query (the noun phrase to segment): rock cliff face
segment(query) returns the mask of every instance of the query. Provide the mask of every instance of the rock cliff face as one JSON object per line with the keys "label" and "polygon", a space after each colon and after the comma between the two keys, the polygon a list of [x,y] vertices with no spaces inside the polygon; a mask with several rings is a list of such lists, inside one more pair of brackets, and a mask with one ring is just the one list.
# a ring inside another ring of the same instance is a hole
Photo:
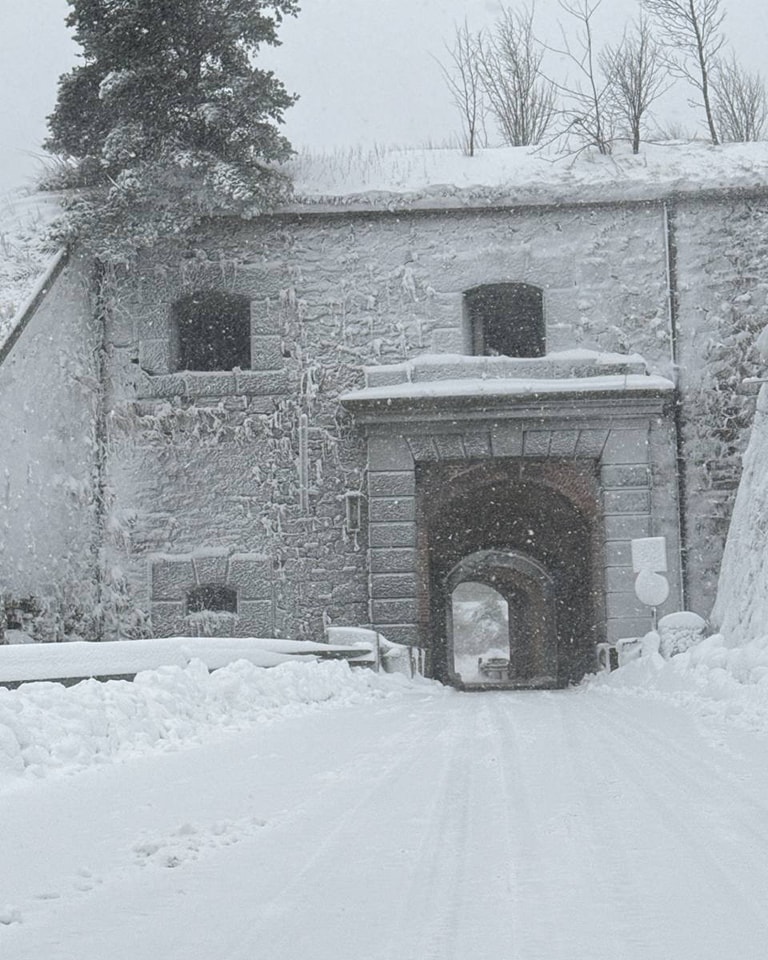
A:
{"label": "rock cliff face", "polygon": [[768,557],[765,540],[768,536],[768,393],[764,385],[760,392],[751,436],[745,456],[742,476],[735,503],[724,553],[715,606],[712,615],[713,622],[735,646],[765,636],[768,631]]}

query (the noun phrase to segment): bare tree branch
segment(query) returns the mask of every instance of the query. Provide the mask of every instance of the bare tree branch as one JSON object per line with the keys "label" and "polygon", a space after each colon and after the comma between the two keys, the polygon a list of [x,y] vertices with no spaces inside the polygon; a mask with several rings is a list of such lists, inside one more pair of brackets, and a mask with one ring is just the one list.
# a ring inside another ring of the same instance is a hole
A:
{"label": "bare tree branch", "polygon": [[484,99],[480,73],[480,35],[470,33],[466,20],[464,24],[456,27],[452,46],[444,45],[449,61],[447,66],[438,61],[441,71],[454,103],[459,112],[462,126],[462,136],[464,152],[469,156],[474,156],[482,129],[487,108]]}
{"label": "bare tree branch", "polygon": [[479,65],[482,82],[491,110],[495,116],[505,143],[514,146],[538,144],[545,135],[555,112],[555,91],[553,85],[541,75],[541,64],[543,49],[533,35],[533,9],[524,7],[518,11],[504,8],[490,39],[481,41],[479,47]]}
{"label": "bare tree branch", "polygon": [[566,58],[576,70],[576,79],[560,83],[553,81],[554,85],[567,100],[562,113],[566,121],[566,134],[575,134],[584,146],[596,146],[600,154],[609,155],[612,148],[614,118],[607,80],[601,73],[598,55],[595,50],[592,23],[595,12],[600,6],[603,0],[557,0],[561,9],[576,21],[576,27],[566,30],[561,21],[560,26],[563,47],[545,47],[550,51]]}
{"label": "bare tree branch", "polygon": [[647,21],[641,18],[623,38],[618,45],[606,47],[599,55],[598,60],[607,82],[607,98],[617,114],[622,117],[628,126],[633,153],[638,154],[644,118],[650,107],[668,88],[668,76],[659,47],[654,40]]}
{"label": "bare tree branch", "polygon": [[764,82],[759,73],[751,73],[743,69],[736,60],[734,56],[730,60],[718,62],[712,74],[712,85],[714,92],[714,114],[722,140],[728,142],[747,142],[763,140],[768,119],[768,100]]}
{"label": "bare tree branch", "polygon": [[721,28],[725,14],[721,7],[721,0],[643,0],[645,9],[655,18],[662,30],[664,43],[667,48],[670,69],[689,81],[701,94],[707,124],[713,145],[720,142],[715,122],[711,94],[711,72],[715,65],[717,55],[725,41]]}

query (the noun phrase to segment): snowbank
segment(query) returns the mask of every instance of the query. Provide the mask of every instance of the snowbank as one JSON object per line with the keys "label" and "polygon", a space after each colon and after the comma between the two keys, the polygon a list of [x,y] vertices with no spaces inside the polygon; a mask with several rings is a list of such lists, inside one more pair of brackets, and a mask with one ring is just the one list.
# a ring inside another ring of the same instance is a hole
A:
{"label": "snowbank", "polygon": [[185,666],[194,658],[213,670],[239,659],[247,660],[257,666],[271,667],[298,657],[308,658],[353,657],[371,651],[368,644],[358,649],[352,644],[344,646],[271,638],[176,637],[126,641],[13,644],[0,646],[0,683],[91,677],[119,677],[170,665]]}
{"label": "snowbank", "polygon": [[768,143],[710,145],[703,142],[678,142],[663,144],[645,144],[638,156],[621,147],[608,157],[586,153],[561,155],[530,147],[482,149],[475,157],[464,156],[459,149],[417,149],[377,148],[320,153],[302,152],[285,167],[294,180],[296,198],[309,204],[343,198],[385,205],[393,195],[407,196],[411,202],[423,199],[438,205],[440,200],[469,199],[492,202],[495,197],[512,196],[519,201],[554,202],[570,199],[595,200],[646,198],[663,192],[729,188],[758,189],[768,186]]}
{"label": "snowbank", "polygon": [[305,663],[289,662],[268,670],[241,660],[210,674],[205,663],[196,659],[185,667],[171,666],[139,674],[133,682],[88,680],[70,688],[56,683],[32,683],[15,690],[0,689],[0,790],[22,776],[45,776],[54,771],[70,772],[97,764],[209,740],[225,731],[284,717],[299,716],[327,705],[342,705],[392,696],[415,683],[398,676],[384,676],[365,669],[354,671],[344,662]]}
{"label": "snowbank", "polygon": [[742,644],[721,634],[714,634],[689,649],[666,660],[657,653],[640,657],[609,673],[603,673],[587,678],[587,688],[667,699],[687,707],[704,716],[734,721],[751,730],[768,734],[768,635]]}

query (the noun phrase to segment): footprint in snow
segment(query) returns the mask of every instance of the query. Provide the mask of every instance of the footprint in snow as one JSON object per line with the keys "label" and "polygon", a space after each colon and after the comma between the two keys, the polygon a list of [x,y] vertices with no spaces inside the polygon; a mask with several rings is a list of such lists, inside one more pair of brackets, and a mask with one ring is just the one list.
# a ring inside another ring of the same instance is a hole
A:
{"label": "footprint in snow", "polygon": [[133,845],[132,849],[137,863],[142,866],[151,863],[173,869],[186,861],[199,859],[200,853],[234,844],[252,835],[265,825],[266,821],[256,818],[243,818],[235,821],[226,820],[216,821],[206,828],[201,828],[189,823],[182,824],[168,836],[160,839],[155,838],[143,840]]}

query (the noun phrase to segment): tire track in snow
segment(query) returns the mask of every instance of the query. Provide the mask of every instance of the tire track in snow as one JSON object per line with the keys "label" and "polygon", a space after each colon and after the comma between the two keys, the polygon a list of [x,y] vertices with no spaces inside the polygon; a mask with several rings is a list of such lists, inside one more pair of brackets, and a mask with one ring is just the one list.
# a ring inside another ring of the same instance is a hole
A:
{"label": "tire track in snow", "polygon": [[[721,765],[709,759],[704,751],[706,744],[703,739],[695,753],[685,750],[674,736],[644,725],[638,738],[638,729],[622,711],[604,714],[611,719],[614,729],[620,724],[632,740],[634,753],[643,753],[648,762],[652,762],[660,755],[666,759],[675,758],[674,774],[667,770],[665,776],[679,787],[686,786],[692,796],[708,800],[708,816],[715,820],[723,820],[723,797],[728,796],[727,825],[734,824],[739,826],[741,836],[748,835],[752,841],[747,848],[747,855],[751,857],[756,865],[762,866],[763,858],[756,851],[768,849],[768,805],[745,788],[740,780],[722,769]],[[720,796],[720,801],[711,798],[716,785]],[[596,708],[596,703],[590,702],[592,709]]]}
{"label": "tire track in snow", "polygon": [[[347,780],[358,793],[350,800],[349,793],[344,793],[344,814],[310,846],[313,851],[298,863],[289,880],[277,888],[270,888],[268,902],[262,904],[263,919],[269,930],[270,958],[295,958],[297,949],[297,930],[282,923],[273,924],[269,904],[275,904],[275,919],[280,921],[284,914],[283,904],[305,900],[306,892],[318,888],[318,883],[333,891],[344,885],[350,886],[349,871],[354,871],[360,856],[358,825],[368,832],[372,823],[378,824],[376,833],[397,835],[398,824],[387,798],[402,785],[408,798],[413,794],[413,783],[419,781],[434,762],[434,755],[425,759],[425,742],[449,744],[451,756],[455,745],[451,737],[445,737],[444,715],[438,711],[429,722],[434,729],[424,731],[424,715],[414,715],[405,727],[393,735],[389,732],[384,741],[366,745],[366,752],[346,766],[353,768],[355,775]],[[310,801],[300,804],[274,824],[279,835],[301,830],[308,825],[316,831],[325,821],[323,806],[338,810],[339,804],[332,799],[339,793],[339,780],[325,785]],[[251,959],[266,933],[257,922],[260,932],[254,937],[254,920],[252,915],[232,939],[240,944],[219,955],[222,960]],[[354,885],[355,896],[373,896],[361,877],[360,884]],[[398,893],[395,887],[381,893],[396,899]],[[366,788],[360,793],[358,788],[364,784]]]}
{"label": "tire track in snow", "polygon": [[[638,728],[618,708],[615,714],[599,709],[594,700],[585,698],[587,728],[600,732],[600,744],[636,795],[624,821],[627,834],[635,838],[635,867],[646,872],[641,894],[648,909],[651,896],[656,898],[655,910],[672,922],[681,945],[696,937],[698,958],[723,958],[737,944],[741,960],[763,960],[768,932],[764,906],[768,880],[768,868],[763,857],[751,855],[750,842],[740,833],[728,828],[728,822],[706,816],[701,797],[728,806],[730,783],[681,773],[677,765],[681,757],[672,738],[656,734],[655,747],[638,737]],[[677,904],[660,902],[666,889],[668,897],[678,896]],[[639,863],[644,854],[649,863]],[[746,939],[752,940],[752,953]]]}

